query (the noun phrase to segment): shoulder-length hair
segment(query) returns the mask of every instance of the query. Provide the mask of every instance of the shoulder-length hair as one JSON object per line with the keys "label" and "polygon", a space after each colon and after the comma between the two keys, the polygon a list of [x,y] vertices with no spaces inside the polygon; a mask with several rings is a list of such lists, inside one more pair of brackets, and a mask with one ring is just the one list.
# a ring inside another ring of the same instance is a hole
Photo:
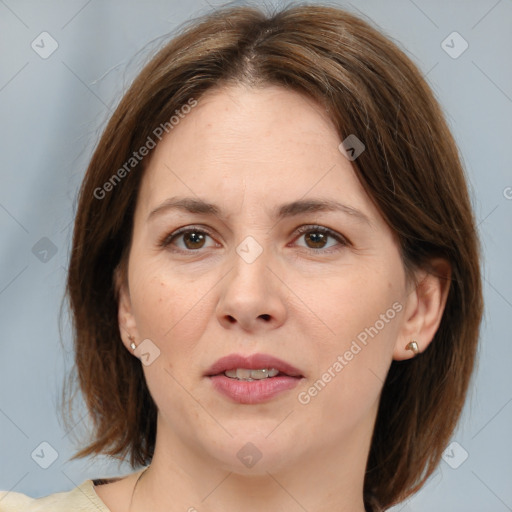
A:
{"label": "shoulder-length hair", "polygon": [[157,409],[147,389],[140,362],[128,352],[121,341],[117,317],[118,297],[114,279],[115,269],[124,267],[131,242],[132,222],[138,190],[149,158],[139,158],[139,149],[157,141],[158,128],[170,132],[173,118],[210,88],[231,84],[255,86],[277,85],[299,92],[323,105],[339,133],[340,142],[353,133],[365,144],[365,150],[352,164],[362,185],[398,238],[405,270],[426,268],[433,257],[445,257],[452,266],[450,289],[440,327],[428,349],[413,360],[393,362],[383,388],[370,451],[364,485],[366,507],[372,510],[399,502],[419,489],[433,472],[458,421],[473,370],[483,306],[479,262],[479,243],[461,160],[439,104],[418,69],[396,45],[364,21],[338,8],[297,4],[269,15],[253,7],[223,8],[188,25],[155,55],[133,82],[107,124],[88,167],[79,195],[67,284],[67,290],[73,321],[77,379],[94,425],[94,436],[75,458],[100,453],[129,458],[132,466],[150,463],[154,451]]}

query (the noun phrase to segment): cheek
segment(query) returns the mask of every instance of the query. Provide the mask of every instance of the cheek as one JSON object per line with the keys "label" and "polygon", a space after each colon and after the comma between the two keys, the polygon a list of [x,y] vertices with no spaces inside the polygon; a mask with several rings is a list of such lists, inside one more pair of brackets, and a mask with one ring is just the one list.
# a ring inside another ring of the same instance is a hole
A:
{"label": "cheek", "polygon": [[207,299],[207,290],[196,283],[190,283],[176,277],[170,277],[164,273],[156,271],[152,276],[150,267],[145,266],[145,271],[132,290],[132,304],[138,331],[141,338],[153,341],[160,351],[160,356],[150,365],[143,368],[147,384],[154,400],[158,405],[166,404],[164,409],[173,411],[183,416],[197,413],[187,406],[187,396],[183,390],[183,384],[189,380],[188,369],[196,367],[201,355],[201,347],[198,343],[206,329],[208,321],[212,314],[211,306]]}
{"label": "cheek", "polygon": [[336,279],[325,280],[315,294],[316,298],[315,306],[321,320],[329,328],[329,335],[316,338],[318,343],[316,373],[314,380],[317,391],[311,390],[313,395],[317,392],[323,395],[322,400],[340,404],[371,404],[378,395],[392,360],[393,349],[401,327],[403,306],[402,302],[404,283],[402,272],[391,267],[382,267],[375,264],[359,269],[352,268]]}
{"label": "cheek", "polygon": [[313,288],[304,288],[299,292],[306,297],[316,315],[329,331],[330,335],[324,337],[325,343],[338,350],[349,347],[351,341],[361,334],[360,338],[364,339],[364,333],[377,324],[377,330],[392,337],[396,333],[396,329],[390,329],[391,324],[399,324],[396,320],[396,310],[402,307],[392,305],[402,299],[404,286],[402,276],[391,269],[379,268],[378,262],[373,264],[357,267],[353,265],[345,267],[338,275],[332,275],[322,280]]}
{"label": "cheek", "polygon": [[332,336],[333,341],[317,352],[318,356],[317,370],[308,380],[307,387],[303,389],[298,397],[298,402],[307,416],[316,416],[315,421],[321,422],[325,438],[344,438],[359,424],[363,425],[366,418],[375,413],[384,382],[391,363],[394,344],[399,330],[401,305],[398,301],[392,302],[390,297],[384,298],[385,294],[378,299],[373,296],[366,297],[366,301],[346,303],[346,309],[331,317],[332,324],[336,330],[336,337]]}
{"label": "cheek", "polygon": [[185,279],[178,276],[156,270],[152,273],[150,268],[146,267],[142,277],[136,283],[132,290],[132,301],[135,318],[140,336],[154,340],[160,348],[164,350],[173,344],[173,352],[177,351],[188,346],[187,341],[197,339],[205,326],[211,313],[212,307],[209,303],[207,293],[209,289],[204,280],[195,280]]}

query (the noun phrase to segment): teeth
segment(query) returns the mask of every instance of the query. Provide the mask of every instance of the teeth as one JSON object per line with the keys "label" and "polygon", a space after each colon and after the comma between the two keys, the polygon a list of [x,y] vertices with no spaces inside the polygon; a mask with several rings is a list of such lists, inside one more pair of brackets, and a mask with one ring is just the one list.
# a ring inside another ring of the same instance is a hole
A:
{"label": "teeth", "polygon": [[240,369],[224,371],[224,374],[228,377],[246,381],[260,380],[264,379],[278,375],[279,371],[274,368],[269,369],[267,368],[254,370],[248,369],[238,368]]}

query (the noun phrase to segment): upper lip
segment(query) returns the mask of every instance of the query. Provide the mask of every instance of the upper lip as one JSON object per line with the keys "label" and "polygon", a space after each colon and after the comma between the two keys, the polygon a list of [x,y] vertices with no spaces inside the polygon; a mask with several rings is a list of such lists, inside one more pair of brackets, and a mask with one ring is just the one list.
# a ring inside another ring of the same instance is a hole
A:
{"label": "upper lip", "polygon": [[207,370],[206,375],[211,376],[222,374],[226,371],[242,368],[247,369],[255,369],[253,370],[268,368],[268,369],[275,368],[281,373],[294,377],[302,377],[301,371],[288,363],[271,355],[258,353],[246,356],[238,354],[233,354],[223,357],[218,360]]}

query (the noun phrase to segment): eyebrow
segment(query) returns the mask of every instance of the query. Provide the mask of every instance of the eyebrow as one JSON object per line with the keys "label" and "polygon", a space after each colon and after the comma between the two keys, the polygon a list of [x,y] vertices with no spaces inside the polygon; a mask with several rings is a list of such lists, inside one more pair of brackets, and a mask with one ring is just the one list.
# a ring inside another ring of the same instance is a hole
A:
{"label": "eyebrow", "polygon": [[[273,210],[273,217],[280,220],[306,213],[325,212],[340,212],[352,217],[357,220],[372,225],[369,219],[364,213],[357,209],[333,200],[325,199],[303,199],[281,205]],[[221,208],[216,205],[197,198],[189,197],[172,197],[167,199],[150,212],[148,216],[147,221],[161,214],[171,210],[180,210],[189,213],[216,216],[221,218],[225,217]]]}

